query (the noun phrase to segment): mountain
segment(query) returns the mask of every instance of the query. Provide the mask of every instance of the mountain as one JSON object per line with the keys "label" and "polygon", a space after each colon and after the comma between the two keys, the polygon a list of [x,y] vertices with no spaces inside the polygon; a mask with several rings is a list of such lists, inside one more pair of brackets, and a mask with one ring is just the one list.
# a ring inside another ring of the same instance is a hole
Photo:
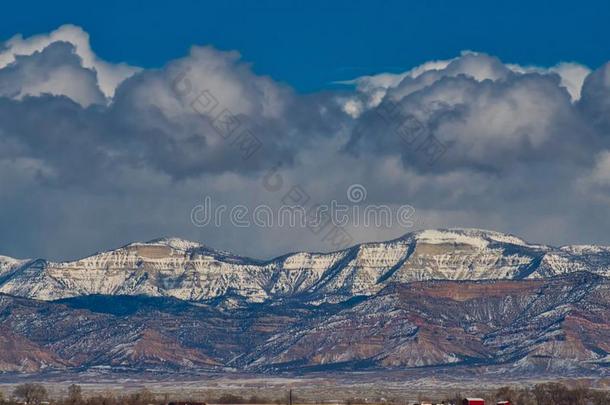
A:
{"label": "mountain", "polygon": [[276,373],[297,372],[424,370],[433,374],[451,368],[453,373],[481,370],[499,375],[610,375],[610,248],[595,246],[554,247],[527,243],[515,236],[473,229],[421,230],[388,242],[366,243],[333,253],[293,253],[263,262],[212,249],[199,243],[170,238],[132,244],[72,262],[0,258],[0,372],[35,372],[45,370],[142,370]]}
{"label": "mountain", "polygon": [[576,271],[586,271],[610,277],[610,248],[595,246],[568,246],[560,248],[531,244],[511,235],[472,229],[451,229],[447,230],[428,230],[411,233],[392,241],[357,245],[341,251],[329,253],[293,253],[266,261],[259,261],[215,250],[198,243],[172,238],[160,239],[145,243],[133,243],[118,249],[93,255],[76,261],[55,263],[40,259],[23,262],[6,258],[0,262],[0,293],[44,300],[51,300],[91,294],[122,295],[143,295],[201,301],[221,299],[233,295],[250,303],[295,296],[335,303],[355,295],[373,295],[389,284],[437,279],[462,280],[547,278]]}
{"label": "mountain", "polygon": [[607,361],[607,355],[610,348],[610,312],[608,308],[610,288],[608,281],[591,275],[580,274],[545,282],[540,280],[484,282],[461,282],[445,281],[423,282],[390,286],[371,298],[306,327],[297,327],[280,334],[244,358],[243,365],[279,365],[299,363],[304,366],[365,362],[369,368],[392,368],[433,366],[455,364],[510,364],[513,372],[523,372],[530,368],[556,369],[592,367],[590,363]]}
{"label": "mountain", "polygon": [[[450,370],[453,376],[476,369],[495,376],[516,377],[550,375],[597,376],[610,375],[610,280],[584,271],[549,279],[462,281],[426,281],[390,285],[370,297],[357,297],[340,303],[316,305],[296,299],[238,306],[233,308],[163,297],[126,296],[85,296],[53,301],[43,301],[0,295],[0,326],[11,333],[9,344],[0,337],[0,369],[5,371],[78,370],[97,370],[179,372],[191,371],[272,373],[285,372],[307,372],[424,370],[430,376]],[[21,348],[16,356],[13,347]]]}
{"label": "mountain", "polygon": [[0,330],[0,346],[2,354],[0,357],[0,371],[27,372],[36,372],[47,368],[62,369],[66,369],[70,364],[48,349],[40,346],[30,341],[26,337],[12,333],[9,329]]}

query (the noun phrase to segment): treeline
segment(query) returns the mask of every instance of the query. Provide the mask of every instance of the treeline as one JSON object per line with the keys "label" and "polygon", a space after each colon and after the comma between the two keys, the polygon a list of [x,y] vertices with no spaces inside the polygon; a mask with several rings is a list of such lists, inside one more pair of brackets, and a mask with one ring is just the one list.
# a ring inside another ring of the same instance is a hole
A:
{"label": "treeline", "polygon": [[[185,398],[171,398],[167,395],[159,394],[154,394],[145,389],[137,392],[123,395],[110,393],[91,395],[84,395],[82,389],[79,385],[70,385],[65,396],[59,399],[51,399],[47,390],[42,384],[34,383],[28,383],[17,386],[10,395],[6,397],[0,390],[0,405],[40,405],[44,404],[59,405],[165,405],[171,402],[203,402],[201,399]],[[281,405],[286,402],[279,399],[272,399],[255,395],[245,398],[241,396],[230,394],[223,394],[218,397],[206,398],[204,402],[217,404],[269,404]]]}
{"label": "treeline", "polygon": [[[467,394],[470,396],[485,398],[487,404],[495,405],[499,401],[509,401],[513,405],[610,405],[610,391],[604,390],[599,390],[583,387],[570,388],[560,383],[546,383],[535,385],[531,387],[518,388],[512,387],[503,387],[491,393],[480,393],[476,395]],[[463,398],[462,394],[458,393],[451,398],[446,398],[441,402],[445,404],[455,404],[460,405]]]}
{"label": "treeline", "polygon": [[[439,400],[432,398],[420,398],[419,402],[461,405],[463,398],[467,396],[484,397],[488,405],[495,405],[497,401],[509,401],[513,405],[610,405],[610,391],[605,391],[582,387],[570,388],[560,383],[545,383],[526,388],[504,387],[492,392],[476,393],[470,391],[466,394],[457,393],[450,397]],[[200,398],[171,398],[167,395],[154,394],[147,390],[122,395],[109,393],[92,395],[84,395],[80,386],[76,385],[71,385],[63,397],[51,399],[46,388],[42,384],[28,383],[17,386],[11,393],[0,393],[0,405],[17,405],[21,404],[36,405],[164,405],[170,402],[183,402],[187,401],[202,402]],[[279,405],[287,403],[287,397],[280,394],[281,399],[256,396],[245,397],[231,394],[224,394],[218,397],[204,398],[204,402],[216,404],[274,404]],[[381,400],[367,400],[356,398],[344,400],[345,405],[385,403],[391,405],[404,405],[408,402],[397,398]],[[295,399],[293,403],[300,404],[317,402]],[[317,403],[325,402],[326,398],[321,398]]]}
{"label": "treeline", "polygon": [[0,394],[0,405],[18,405],[22,404],[33,405],[42,405],[46,404],[59,405],[149,405],[147,404],[160,405],[167,403],[163,398],[159,398],[146,389],[135,393],[123,395],[114,395],[109,393],[87,396],[83,395],[82,388],[78,385],[70,385],[64,397],[57,399],[55,398],[51,399],[46,388],[42,384],[34,383],[28,383],[26,384],[18,385],[7,398],[1,391]]}
{"label": "treeline", "polygon": [[547,383],[545,384],[538,384],[531,388],[516,389],[508,387],[501,388],[496,393],[496,398],[510,400],[511,404],[526,405],[604,405],[610,404],[610,391],[604,391],[581,387],[569,388],[562,384],[556,383]]}

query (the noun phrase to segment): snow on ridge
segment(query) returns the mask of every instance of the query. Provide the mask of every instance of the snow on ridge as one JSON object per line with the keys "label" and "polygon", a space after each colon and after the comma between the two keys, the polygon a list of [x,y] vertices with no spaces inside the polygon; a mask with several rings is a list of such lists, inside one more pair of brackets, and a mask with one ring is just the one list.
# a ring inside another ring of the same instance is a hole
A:
{"label": "snow on ridge", "polygon": [[0,267],[12,267],[22,265],[32,260],[30,259],[18,259],[7,256],[0,255]]}
{"label": "snow on ridge", "polygon": [[489,238],[497,242],[511,244],[521,246],[529,246],[529,244],[522,239],[519,238],[515,236],[509,234],[495,233],[495,232],[488,235]]}
{"label": "snow on ridge", "polygon": [[568,245],[560,247],[560,250],[570,253],[575,254],[585,254],[610,253],[610,246],[592,245]]}
{"label": "snow on ridge", "polygon": [[186,251],[195,248],[199,248],[204,246],[201,243],[187,240],[175,237],[164,237],[149,241],[145,243],[136,243],[131,245],[148,245],[146,246],[154,245],[158,245],[167,246],[172,248],[178,250]]}
{"label": "snow on ridge", "polygon": [[27,259],[23,260],[1,255],[0,256],[0,272],[19,266],[28,262],[29,260]]}
{"label": "snow on ridge", "polygon": [[213,248],[202,243],[188,240],[176,237],[164,237],[162,238],[154,239],[145,243],[139,242],[133,243],[127,246],[166,246],[178,251],[183,252],[195,251],[196,253],[222,257],[226,259],[231,259],[244,262],[260,263],[265,261],[254,259],[244,256],[237,255],[232,252]]}
{"label": "snow on ridge", "polygon": [[9,263],[11,264],[20,262],[22,260],[20,260],[7,256],[0,255],[0,263],[4,264],[5,263]]}
{"label": "snow on ridge", "polygon": [[416,236],[416,241],[432,244],[437,244],[458,243],[470,245],[482,249],[486,248],[490,243],[486,240],[477,236],[470,236],[461,232],[455,232],[452,230],[425,230],[418,233]]}
{"label": "snow on ridge", "polygon": [[511,234],[494,231],[487,230],[474,228],[449,228],[448,230],[457,232],[462,233],[469,236],[473,236],[480,237],[487,240],[503,243],[511,244],[521,246],[529,246],[544,247],[541,245],[532,245],[520,238],[516,236]]}
{"label": "snow on ridge", "polygon": [[446,229],[427,229],[413,233],[416,240],[432,244],[455,243],[467,244],[482,249],[488,247],[489,243],[492,242],[521,246],[525,246],[542,249],[548,248],[544,245],[531,244],[520,238],[514,235],[505,233],[474,228],[450,228]]}

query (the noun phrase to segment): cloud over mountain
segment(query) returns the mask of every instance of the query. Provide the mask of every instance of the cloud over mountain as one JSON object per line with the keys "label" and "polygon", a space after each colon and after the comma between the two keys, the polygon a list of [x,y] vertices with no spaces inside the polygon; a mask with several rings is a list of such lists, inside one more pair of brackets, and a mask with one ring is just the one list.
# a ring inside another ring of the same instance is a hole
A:
{"label": "cloud over mountain", "polygon": [[[303,95],[269,77],[257,75],[238,53],[194,45],[187,55],[156,70],[106,62],[92,51],[87,33],[75,26],[63,26],[52,32],[28,38],[17,35],[0,46],[0,225],[9,231],[0,235],[1,252],[13,256],[36,255],[55,258],[78,256],[98,248],[168,234],[213,241],[216,246],[263,258],[287,250],[326,250],[328,246],[309,230],[280,228],[195,228],[190,222],[190,211],[207,194],[218,204],[279,205],[290,188],[298,184],[315,201],[345,200],[345,190],[353,183],[363,184],[368,190],[367,204],[410,204],[417,209],[417,227],[471,226],[498,229],[559,244],[574,242],[610,243],[608,235],[610,127],[610,96],[607,64],[593,71],[574,62],[563,62],[549,68],[511,65],[491,55],[468,51],[450,60],[430,62],[400,74],[382,73],[353,80],[344,88]],[[356,240],[382,239],[403,234],[407,230],[347,227]],[[433,160],[421,144],[432,138],[444,152]],[[263,181],[275,169],[282,180],[278,190],[270,191]]]}

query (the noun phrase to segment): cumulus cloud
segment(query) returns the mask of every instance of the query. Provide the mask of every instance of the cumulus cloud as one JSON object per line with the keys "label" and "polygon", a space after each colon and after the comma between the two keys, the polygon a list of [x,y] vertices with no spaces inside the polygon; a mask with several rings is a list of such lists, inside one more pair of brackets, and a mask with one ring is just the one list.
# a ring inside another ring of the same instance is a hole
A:
{"label": "cumulus cloud", "polygon": [[80,58],[75,54],[73,45],[65,42],[54,42],[47,47],[28,56],[17,56],[11,64],[0,70],[0,95],[10,98],[21,99],[25,96],[39,96],[43,94],[63,95],[68,97],[85,107],[95,103],[100,104],[105,103],[105,97],[98,86],[95,71],[82,67]]}
{"label": "cumulus cloud", "polygon": [[560,77],[561,86],[565,87],[573,101],[577,101],[580,97],[581,88],[585,79],[591,72],[590,68],[577,63],[568,63],[562,62],[548,68],[533,66],[523,66],[516,64],[505,64],[495,57],[472,51],[463,51],[460,57],[447,60],[430,61],[402,73],[382,73],[370,76],[364,76],[351,80],[337,82],[341,84],[354,85],[360,94],[369,101],[365,104],[371,107],[376,107],[391,88],[394,93],[394,97],[400,98],[428,86],[442,78],[462,75],[467,76],[477,81],[490,80],[495,81],[505,77],[510,73],[524,74],[533,73],[544,75],[556,74]]}
{"label": "cumulus cloud", "polygon": [[580,99],[582,86],[585,79],[591,72],[589,68],[583,65],[576,63],[563,62],[549,68],[544,68],[532,66],[528,66],[526,67],[512,64],[506,65],[512,70],[518,73],[537,73],[544,74],[555,73],[560,77],[561,85],[566,88],[571,97],[572,101],[576,101]]}
{"label": "cumulus cloud", "polygon": [[82,28],[70,24],[62,26],[48,34],[38,35],[26,38],[19,34],[12,37],[0,47],[0,68],[3,68],[16,61],[19,56],[27,56],[43,50],[51,44],[58,42],[66,42],[73,45],[76,53],[80,58],[83,67],[94,70],[97,74],[99,86],[106,97],[112,97],[117,86],[124,80],[141,69],[123,63],[115,64],[109,63],[97,57],[90,47],[89,36]]}
{"label": "cumulus cloud", "polygon": [[[87,33],[75,26],[64,26],[51,33],[25,38],[15,36],[0,48],[0,158],[0,226],[11,231],[0,234],[0,253],[16,256],[76,257],[96,250],[169,234],[201,240],[211,245],[262,258],[289,251],[333,249],[322,238],[306,229],[277,228],[236,228],[225,222],[222,227],[195,228],[190,222],[191,209],[209,195],[217,205],[280,206],[285,196],[298,188],[313,202],[346,201],[345,189],[356,182],[368,188],[366,203],[396,206],[408,203],[416,208],[415,227],[472,226],[516,233],[534,241],[557,243],[608,243],[610,127],[609,65],[593,70],[575,63],[561,63],[549,68],[510,65],[491,55],[468,51],[449,60],[428,62],[403,73],[386,73],[353,79],[348,88],[303,95],[269,77],[256,75],[237,52],[222,52],[208,46],[194,46],[187,55],[158,69],[143,69],[105,62],[91,50]],[[349,224],[346,229],[358,241],[393,238],[410,230],[397,226],[389,228],[364,228]]]}

